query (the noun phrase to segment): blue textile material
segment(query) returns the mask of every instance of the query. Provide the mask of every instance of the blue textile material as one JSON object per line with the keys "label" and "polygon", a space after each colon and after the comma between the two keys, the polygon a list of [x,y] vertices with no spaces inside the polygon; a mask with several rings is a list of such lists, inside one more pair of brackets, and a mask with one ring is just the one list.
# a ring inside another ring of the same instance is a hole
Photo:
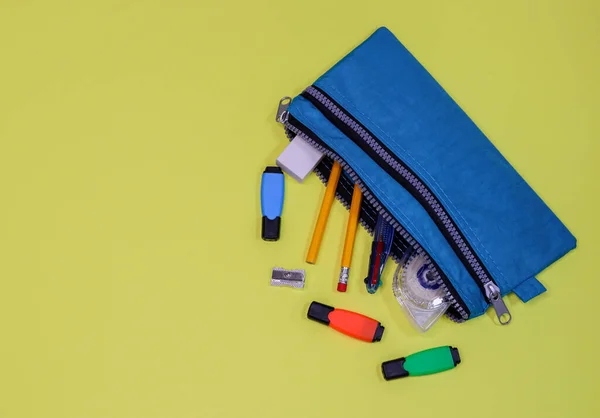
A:
{"label": "blue textile material", "polygon": [[[537,274],[576,246],[576,239],[464,112],[389,30],[381,28],[314,83],[360,122],[421,178],[440,201],[484,264],[504,294],[514,290],[524,302],[546,290],[535,278]],[[337,153],[346,160],[389,211],[415,238],[436,261],[465,301],[473,317],[484,313],[487,304],[481,292],[424,208],[405,190],[347,137],[327,120],[311,103],[301,97],[296,97],[290,107],[291,114],[313,131]]]}

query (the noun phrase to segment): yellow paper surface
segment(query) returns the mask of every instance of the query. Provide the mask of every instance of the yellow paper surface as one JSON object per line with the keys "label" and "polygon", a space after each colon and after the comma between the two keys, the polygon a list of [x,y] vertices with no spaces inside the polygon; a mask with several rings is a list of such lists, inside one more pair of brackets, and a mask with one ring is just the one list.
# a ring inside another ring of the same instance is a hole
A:
{"label": "yellow paper surface", "polygon": [[[45,1],[3,0],[0,9],[0,418],[353,417],[599,417],[597,320],[599,231],[598,208],[600,105],[600,3],[589,1],[329,1]],[[410,326],[391,293],[392,266],[386,270],[383,289],[371,297],[362,284],[371,241],[363,229],[358,232],[348,294],[335,293],[347,212],[335,203],[316,266],[307,266],[303,261],[324,189],[314,175],[301,186],[287,178],[281,241],[267,244],[260,239],[259,175],[285,147],[285,136],[273,117],[280,97],[298,93],[382,24],[388,26],[433,74],[580,240],[578,249],[538,276],[549,292],[525,305],[512,295],[505,299],[514,316],[509,327],[494,326],[492,313],[460,326],[444,319],[423,335]],[[464,362],[444,374],[387,382],[380,375],[380,362],[446,343],[459,347]],[[387,328],[381,343],[366,345],[305,319],[306,308],[313,299],[380,319]],[[307,269],[307,286],[303,291],[269,286],[270,270],[275,266]]]}

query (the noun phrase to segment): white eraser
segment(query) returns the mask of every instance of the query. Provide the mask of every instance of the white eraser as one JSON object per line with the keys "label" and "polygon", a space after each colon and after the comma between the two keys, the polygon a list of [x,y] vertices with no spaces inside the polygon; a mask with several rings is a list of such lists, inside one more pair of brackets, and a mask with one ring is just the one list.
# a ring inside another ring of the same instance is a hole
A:
{"label": "white eraser", "polygon": [[296,136],[276,160],[276,164],[286,173],[299,182],[302,182],[314,169],[323,157],[322,153],[298,136]]}

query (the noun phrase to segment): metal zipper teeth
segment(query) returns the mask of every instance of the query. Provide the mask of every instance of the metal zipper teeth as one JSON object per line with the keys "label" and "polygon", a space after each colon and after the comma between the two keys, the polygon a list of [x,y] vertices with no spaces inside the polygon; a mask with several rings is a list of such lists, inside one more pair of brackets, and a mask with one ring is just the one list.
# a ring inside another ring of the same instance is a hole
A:
{"label": "metal zipper teeth", "polygon": [[[396,241],[402,239],[399,235],[398,238],[394,238],[390,255],[397,263],[401,263],[405,262],[405,255],[408,249],[413,249],[408,242],[402,241]],[[365,210],[368,220],[361,215],[359,222],[372,237],[374,233],[374,229],[369,222],[370,219],[374,225],[377,223],[377,219],[373,218],[369,212]],[[336,199],[344,206],[346,210],[350,210],[351,202],[340,193],[336,191]],[[319,169],[320,164],[315,167],[314,171],[317,176],[325,186],[327,185],[329,176],[327,176]],[[291,142],[297,134],[285,128],[286,135]],[[352,190],[345,189],[350,196],[352,194]],[[338,187],[343,186],[341,178]],[[325,167],[326,171],[329,167]]]}
{"label": "metal zipper teeth", "polygon": [[[401,260],[404,255],[408,250],[412,251],[412,247],[399,235],[395,235],[394,238],[390,255],[396,261]],[[376,210],[370,206],[369,202],[365,201],[365,205],[369,210],[365,209],[364,213],[366,218],[361,214],[359,221],[360,223],[371,236],[374,232],[374,227],[370,224],[376,225],[377,219],[370,214],[371,208],[374,212]],[[337,191],[336,196],[337,199],[348,211],[350,208],[351,199],[349,199]],[[323,183],[325,185],[327,185],[328,177],[319,167],[320,163],[314,170],[316,174]],[[349,190],[343,185],[343,181],[341,178],[339,187],[343,187],[348,195],[351,196],[353,190]],[[324,167],[325,170],[328,170],[328,167]]]}
{"label": "metal zipper teeth", "polygon": [[[361,216],[359,219],[359,221],[363,228],[371,235],[373,235],[374,231],[373,227]],[[339,193],[336,190],[336,199],[344,206],[346,210],[350,210],[350,202],[346,199]],[[328,178],[321,172],[317,166],[314,170],[316,175],[325,186],[326,186],[328,182]],[[287,136],[290,141],[293,140],[296,135],[293,131],[286,127],[285,131]]]}
{"label": "metal zipper teeth", "polygon": [[439,219],[460,252],[468,263],[475,275],[482,285],[492,281],[479,259],[464,238],[445,209],[425,184],[405,166],[387,152],[371,134],[339,107],[328,97],[315,87],[311,86],[304,91],[318,101],[324,106],[337,118],[351,129],[389,165],[414,187],[425,202],[431,209]]}
{"label": "metal zipper teeth", "polygon": [[[414,249],[407,241],[402,242],[407,246],[404,250],[394,239],[392,251],[390,253],[391,258],[398,263],[402,263],[406,262],[406,253],[409,248],[413,253]],[[374,227],[371,226],[367,219],[366,219],[361,216],[359,222],[372,237],[374,233]],[[336,192],[336,199],[344,206],[346,210],[350,210],[351,202],[338,192]],[[317,166],[314,170],[317,176],[326,187],[329,178]],[[290,141],[293,140],[296,135],[294,132],[286,128],[285,131],[287,136]],[[373,219],[369,214],[369,217],[375,225],[378,219]],[[350,190],[348,194],[352,195],[352,190]]]}
{"label": "metal zipper teeth", "polygon": [[[367,200],[384,219],[394,227],[395,231],[401,235],[413,248],[415,251],[423,257],[426,263],[430,264],[436,281],[445,292],[447,300],[460,316],[456,316],[452,311],[448,310],[446,314],[449,318],[455,322],[464,322],[469,316],[467,312],[450,291],[445,281],[441,277],[440,273],[428,254],[412,236],[404,228],[378,201],[372,194],[360,178],[348,164],[335,153],[318,143],[301,130],[290,123],[287,114],[283,121],[285,128],[293,133],[302,137],[305,141],[325,155],[338,162],[342,168],[359,187],[363,194],[363,199]],[[397,257],[393,257],[396,262],[401,262]]]}
{"label": "metal zipper teeth", "polygon": [[[368,222],[361,216],[359,219],[360,223],[367,232],[373,236],[374,230]],[[336,192],[336,199],[344,206],[346,210],[350,209],[350,202],[345,199],[341,194]],[[315,168],[315,172],[322,183],[326,186],[329,179],[317,168]]]}

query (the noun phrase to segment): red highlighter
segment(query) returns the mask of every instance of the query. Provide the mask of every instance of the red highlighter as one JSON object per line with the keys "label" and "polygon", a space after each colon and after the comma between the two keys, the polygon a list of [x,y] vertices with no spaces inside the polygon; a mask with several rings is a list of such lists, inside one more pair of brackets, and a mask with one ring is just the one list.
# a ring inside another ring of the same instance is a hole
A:
{"label": "red highlighter", "polygon": [[376,342],[381,340],[384,330],[384,328],[379,321],[355,312],[336,308],[313,301],[308,310],[307,317],[312,320],[325,324],[338,331],[349,336],[368,342]]}

